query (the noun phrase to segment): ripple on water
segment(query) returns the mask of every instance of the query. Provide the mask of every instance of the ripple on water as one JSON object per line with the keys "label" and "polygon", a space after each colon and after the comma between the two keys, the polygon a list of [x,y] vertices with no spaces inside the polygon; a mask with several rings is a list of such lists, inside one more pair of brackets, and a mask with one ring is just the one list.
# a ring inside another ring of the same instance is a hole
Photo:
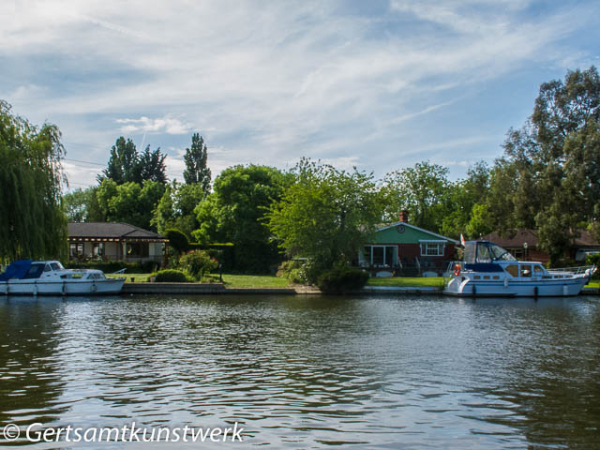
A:
{"label": "ripple on water", "polygon": [[202,298],[83,299],[78,301],[8,300],[0,301],[0,422],[117,426],[135,420],[138,425],[221,426],[238,422],[246,429],[246,443],[284,448],[344,446],[394,448],[527,448],[528,444],[556,448],[595,443],[600,401],[598,336],[600,331],[600,304],[581,298],[570,301],[486,300],[471,301],[416,298],[329,299],[324,297]]}

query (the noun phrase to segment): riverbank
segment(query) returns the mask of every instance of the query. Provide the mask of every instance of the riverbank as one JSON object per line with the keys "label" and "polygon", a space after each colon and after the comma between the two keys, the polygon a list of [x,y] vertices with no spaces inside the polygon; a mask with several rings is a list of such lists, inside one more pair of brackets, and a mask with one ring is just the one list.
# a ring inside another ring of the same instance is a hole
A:
{"label": "riverbank", "polygon": [[[201,283],[148,283],[149,274],[134,274],[127,277],[127,281],[123,288],[122,294],[155,294],[159,295],[180,294],[200,295],[213,294],[227,295],[238,294],[276,295],[321,294],[320,290],[313,286],[295,285],[283,278],[273,276],[255,275],[223,274],[223,283],[218,282],[218,276],[210,275],[209,282]],[[396,277],[392,278],[371,278],[363,290],[352,294],[401,295],[443,295],[444,279],[441,277],[421,278],[415,277]],[[600,287],[597,281],[587,285],[582,292],[583,295],[600,295]],[[112,278],[118,275],[107,275]]]}

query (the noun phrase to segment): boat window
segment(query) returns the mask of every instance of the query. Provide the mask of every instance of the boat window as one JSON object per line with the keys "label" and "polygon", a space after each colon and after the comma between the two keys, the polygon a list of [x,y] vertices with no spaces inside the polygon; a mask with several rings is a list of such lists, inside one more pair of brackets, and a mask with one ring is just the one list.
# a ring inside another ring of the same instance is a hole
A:
{"label": "boat window", "polygon": [[475,275],[474,278],[474,279],[478,279],[477,280],[481,278],[479,275]]}
{"label": "boat window", "polygon": [[493,276],[494,281],[495,280],[498,280],[500,277],[497,275]]}
{"label": "boat window", "polygon": [[492,259],[491,255],[489,251],[489,247],[485,245],[481,245],[478,247],[477,254],[477,263],[491,263]]}
{"label": "boat window", "polygon": [[26,279],[32,279],[39,278],[43,272],[44,270],[44,265],[42,264],[32,264],[26,275],[23,277]]}
{"label": "boat window", "polygon": [[62,269],[61,265],[58,263],[55,262],[50,264],[52,269],[56,271],[58,271]]}
{"label": "boat window", "polygon": [[536,276],[539,275],[543,275],[544,273],[544,269],[542,266],[538,265],[534,265],[533,267],[534,269],[534,273]]}
{"label": "boat window", "polygon": [[52,269],[50,265],[51,264],[46,264],[44,268],[44,272],[50,272]]}
{"label": "boat window", "polygon": [[483,275],[483,279],[489,280],[490,278],[490,276],[489,275],[485,275],[484,277]]}
{"label": "boat window", "polygon": [[514,277],[518,277],[519,275],[519,268],[517,264],[512,264],[505,267],[504,270],[512,276]]}
{"label": "boat window", "polygon": [[521,265],[520,270],[521,268],[521,277],[531,277],[532,275],[531,265],[527,264],[523,264],[525,265]]}
{"label": "boat window", "polygon": [[494,260],[515,260],[515,257],[508,251],[502,247],[498,245],[492,243],[489,247],[489,251]]}

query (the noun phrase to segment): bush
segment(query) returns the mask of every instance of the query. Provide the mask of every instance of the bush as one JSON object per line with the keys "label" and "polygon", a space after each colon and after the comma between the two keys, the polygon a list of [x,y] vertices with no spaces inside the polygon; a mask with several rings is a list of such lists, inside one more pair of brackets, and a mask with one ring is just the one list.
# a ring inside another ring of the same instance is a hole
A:
{"label": "bush", "polygon": [[293,283],[298,284],[306,284],[308,280],[305,268],[305,262],[296,260],[288,260],[279,265],[277,269],[276,276],[287,279]]}
{"label": "bush", "polygon": [[348,267],[350,266],[339,266],[320,275],[317,280],[317,286],[324,292],[332,294],[342,294],[350,291],[354,291],[362,289],[369,279],[369,274],[359,269]]}
{"label": "bush", "polygon": [[595,279],[600,279],[600,254],[591,254],[593,255],[588,255],[586,259],[586,264],[589,265],[594,265],[599,268],[598,269],[595,273],[592,278]]}
{"label": "bush", "polygon": [[168,269],[166,270],[162,270],[152,274],[155,282],[191,282],[187,275],[181,271],[172,269]]}
{"label": "bush", "polygon": [[193,278],[199,281],[203,278],[204,275],[213,271],[218,268],[219,263],[206,252],[201,250],[196,250],[187,253],[180,258],[179,263],[180,268],[182,269]]}

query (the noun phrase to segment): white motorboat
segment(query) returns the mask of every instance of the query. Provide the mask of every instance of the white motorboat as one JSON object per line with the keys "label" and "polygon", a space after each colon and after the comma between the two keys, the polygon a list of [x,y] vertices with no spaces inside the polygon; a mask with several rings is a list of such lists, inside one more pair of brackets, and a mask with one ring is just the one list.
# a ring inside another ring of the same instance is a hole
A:
{"label": "white motorboat", "polygon": [[490,296],[511,297],[537,297],[548,296],[557,297],[578,295],[596,270],[595,266],[554,269],[546,269],[540,262],[524,261],[517,261],[507,250],[489,241],[471,241],[465,243],[463,262],[454,262],[450,264],[446,277],[447,281],[444,292],[448,295],[486,297]]}
{"label": "white motorboat", "polygon": [[105,277],[103,271],[91,269],[65,269],[59,261],[44,261],[18,260],[9,265],[5,272],[0,274],[0,295],[82,295],[105,294],[118,294],[121,290],[126,278],[113,279]]}

